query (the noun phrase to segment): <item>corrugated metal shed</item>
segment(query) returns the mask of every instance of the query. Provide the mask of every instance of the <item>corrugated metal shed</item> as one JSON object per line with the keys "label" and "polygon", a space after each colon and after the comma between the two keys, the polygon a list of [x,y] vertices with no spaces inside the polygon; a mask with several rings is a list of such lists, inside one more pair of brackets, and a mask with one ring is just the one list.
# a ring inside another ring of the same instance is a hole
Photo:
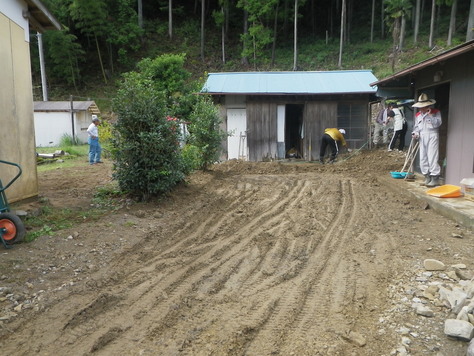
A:
{"label": "corrugated metal shed", "polygon": [[371,71],[367,70],[351,70],[347,71],[279,72],[243,72],[221,73],[209,73],[208,78],[201,92],[211,94],[228,94],[247,95],[245,94],[264,95],[299,94],[317,94],[376,93],[377,87],[369,85],[377,80]]}
{"label": "corrugated metal shed", "polygon": [[[71,101],[34,101],[34,112],[71,112]],[[75,112],[88,110],[93,114],[101,114],[97,106],[94,101],[73,101],[73,111]]]}

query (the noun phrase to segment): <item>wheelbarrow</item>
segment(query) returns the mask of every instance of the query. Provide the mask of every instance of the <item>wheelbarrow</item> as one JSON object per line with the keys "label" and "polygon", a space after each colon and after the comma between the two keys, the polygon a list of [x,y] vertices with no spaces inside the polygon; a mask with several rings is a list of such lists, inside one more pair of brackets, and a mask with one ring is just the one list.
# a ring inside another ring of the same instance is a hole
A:
{"label": "wheelbarrow", "polygon": [[18,169],[18,172],[4,187],[0,179],[0,239],[5,248],[11,248],[14,243],[22,241],[26,233],[25,227],[21,219],[16,215],[10,212],[10,209],[5,192],[20,176],[22,173],[22,169],[18,164],[6,161],[0,160],[0,164],[12,165]]}

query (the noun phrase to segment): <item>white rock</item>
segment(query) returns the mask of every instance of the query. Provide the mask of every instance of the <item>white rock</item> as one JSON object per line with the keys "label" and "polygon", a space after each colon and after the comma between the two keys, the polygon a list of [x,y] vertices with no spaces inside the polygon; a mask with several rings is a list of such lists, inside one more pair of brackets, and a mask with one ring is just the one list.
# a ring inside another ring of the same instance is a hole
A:
{"label": "white rock", "polygon": [[457,307],[459,309],[456,313],[464,306],[467,299],[467,295],[462,289],[458,287],[454,287],[452,291],[448,290],[447,288],[441,287],[440,286],[439,293],[439,300],[448,302],[449,306],[453,308]]}
{"label": "white rock", "polygon": [[466,356],[474,356],[474,338],[469,344],[467,351],[467,352]]}
{"label": "white rock", "polygon": [[434,312],[429,308],[423,305],[419,305],[416,309],[416,313],[419,315],[421,315],[427,317],[432,317],[434,316]]}
{"label": "white rock", "polygon": [[427,271],[444,271],[446,268],[445,264],[443,262],[433,259],[425,259],[423,263],[424,266]]}
{"label": "white rock", "polygon": [[468,322],[462,320],[450,319],[445,320],[444,333],[449,336],[454,337],[466,341],[470,341],[474,336],[474,326]]}

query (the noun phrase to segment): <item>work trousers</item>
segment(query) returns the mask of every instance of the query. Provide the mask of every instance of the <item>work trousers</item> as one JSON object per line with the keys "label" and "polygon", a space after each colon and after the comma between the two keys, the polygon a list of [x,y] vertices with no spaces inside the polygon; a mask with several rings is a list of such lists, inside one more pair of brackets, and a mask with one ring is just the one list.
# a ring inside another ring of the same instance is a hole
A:
{"label": "work trousers", "polygon": [[388,144],[389,140],[390,133],[390,129],[393,129],[393,126],[389,124],[390,125],[386,125],[375,122],[374,125],[373,139],[373,143],[376,145],[378,144],[380,140],[381,133],[382,131],[382,143],[384,144]]}
{"label": "work trousers", "polygon": [[89,162],[90,164],[94,164],[101,161],[101,146],[97,137],[94,139],[90,137],[88,138],[89,150]]}
{"label": "work trousers", "polygon": [[421,133],[419,138],[420,142],[419,144],[420,150],[420,168],[423,175],[439,176],[441,170],[438,162],[439,156],[439,135],[437,131],[426,131]]}
{"label": "work trousers", "polygon": [[321,141],[320,152],[320,159],[323,160],[325,155],[327,146],[331,147],[331,156],[330,160],[333,161],[335,160],[338,153],[338,148],[337,141],[333,139],[330,135],[326,134],[325,133],[322,137]]}
{"label": "work trousers", "polygon": [[393,136],[390,142],[389,149],[393,150],[395,146],[397,139],[399,139],[399,144],[398,148],[401,152],[404,149],[405,145],[405,137],[407,130],[408,126],[406,122],[404,122],[403,126],[404,127],[400,130],[395,131]]}

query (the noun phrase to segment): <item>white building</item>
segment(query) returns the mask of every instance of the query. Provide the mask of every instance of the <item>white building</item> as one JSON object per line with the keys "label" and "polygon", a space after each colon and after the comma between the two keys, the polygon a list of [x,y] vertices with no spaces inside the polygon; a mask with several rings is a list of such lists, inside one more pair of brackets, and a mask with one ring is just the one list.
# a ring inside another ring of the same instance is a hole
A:
{"label": "white building", "polygon": [[62,137],[66,135],[70,137],[75,137],[78,143],[87,143],[87,134],[86,130],[91,123],[93,114],[100,116],[100,112],[94,101],[36,101],[34,105],[35,139],[37,147],[58,146]]}

